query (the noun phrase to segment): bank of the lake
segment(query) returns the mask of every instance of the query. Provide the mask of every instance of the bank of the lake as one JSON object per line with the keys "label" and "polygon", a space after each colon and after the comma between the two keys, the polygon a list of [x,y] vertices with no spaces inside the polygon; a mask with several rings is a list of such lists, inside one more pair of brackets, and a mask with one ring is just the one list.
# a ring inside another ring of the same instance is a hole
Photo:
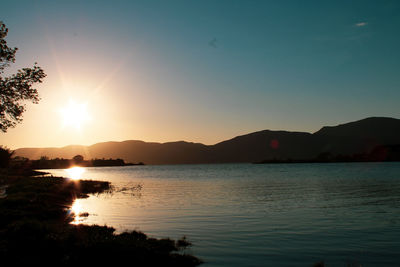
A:
{"label": "bank of the lake", "polygon": [[136,266],[196,266],[202,262],[195,257],[185,253],[185,249],[192,244],[184,238],[175,241],[169,238],[159,239],[151,238],[140,232],[133,231],[116,234],[114,228],[94,225],[88,226],[70,224],[75,215],[69,210],[74,200],[90,197],[88,195],[109,193],[113,190],[110,183],[106,181],[75,180],[58,177],[33,177],[21,175],[12,175],[3,170],[0,179],[0,188],[4,191],[0,200],[0,252],[1,264],[7,266],[50,265],[63,266],[100,265],[107,264],[111,266],[131,263]]}

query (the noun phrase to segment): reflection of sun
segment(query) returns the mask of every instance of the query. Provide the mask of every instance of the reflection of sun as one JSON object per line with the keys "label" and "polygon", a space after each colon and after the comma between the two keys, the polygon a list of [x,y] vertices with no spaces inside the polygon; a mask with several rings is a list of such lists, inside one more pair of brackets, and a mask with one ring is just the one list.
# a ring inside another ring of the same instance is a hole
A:
{"label": "reflection of sun", "polygon": [[74,214],[74,220],[70,223],[74,224],[78,224],[83,222],[86,218],[85,216],[81,216],[82,212],[83,212],[83,208],[81,203],[79,199],[76,199],[71,207],[70,211]]}
{"label": "reflection of sun", "polygon": [[70,101],[68,105],[60,110],[61,115],[63,120],[63,126],[66,127],[73,127],[78,130],[81,129],[82,125],[91,119],[87,110],[87,104],[79,104],[74,101]]}
{"label": "reflection of sun", "polygon": [[72,167],[70,168],[65,170],[69,178],[74,179],[72,180],[77,180],[81,178],[82,174],[85,172],[85,168],[81,167]]}
{"label": "reflection of sun", "polygon": [[73,204],[71,208],[71,210],[77,217],[82,211],[82,206],[78,198]]}

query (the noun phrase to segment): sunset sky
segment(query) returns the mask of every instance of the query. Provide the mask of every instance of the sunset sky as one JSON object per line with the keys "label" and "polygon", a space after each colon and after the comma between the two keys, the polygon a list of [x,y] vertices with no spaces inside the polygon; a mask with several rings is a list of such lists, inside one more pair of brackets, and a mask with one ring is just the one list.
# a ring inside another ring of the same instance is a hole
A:
{"label": "sunset sky", "polygon": [[[139,140],[161,142],[182,140],[212,144],[243,134],[265,129],[315,132],[324,125],[335,125],[372,116],[400,117],[400,1],[142,1],[3,1],[1,3],[0,18],[10,30],[7,39],[9,46],[18,47],[16,62],[9,72],[38,63],[48,76],[38,87],[41,99],[38,105],[28,104],[23,122],[6,133],[0,133],[0,143],[10,148],[62,146],[73,144],[88,145],[105,141]],[[82,121],[75,121],[73,111],[82,114]]]}

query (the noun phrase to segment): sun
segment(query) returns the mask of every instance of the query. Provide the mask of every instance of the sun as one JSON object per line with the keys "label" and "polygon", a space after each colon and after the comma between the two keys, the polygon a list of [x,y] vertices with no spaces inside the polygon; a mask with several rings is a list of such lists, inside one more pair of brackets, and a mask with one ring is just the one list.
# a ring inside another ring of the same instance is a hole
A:
{"label": "sun", "polygon": [[83,103],[78,103],[75,101],[70,100],[72,101],[69,101],[68,105],[61,109],[60,112],[62,118],[63,126],[64,127],[72,127],[76,129],[76,130],[80,130],[84,124],[88,122],[91,118],[88,112],[87,108],[87,104]]}

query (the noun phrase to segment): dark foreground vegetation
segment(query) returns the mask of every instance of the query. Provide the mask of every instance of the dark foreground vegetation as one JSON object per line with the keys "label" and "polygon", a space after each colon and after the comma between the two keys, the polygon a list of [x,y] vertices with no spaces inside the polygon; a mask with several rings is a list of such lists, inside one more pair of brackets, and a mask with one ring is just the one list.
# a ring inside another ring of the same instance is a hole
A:
{"label": "dark foreground vegetation", "polygon": [[47,264],[51,266],[79,266],[83,265],[92,266],[109,264],[111,266],[120,266],[124,265],[135,266],[197,266],[202,262],[195,257],[185,253],[185,249],[192,244],[184,238],[178,240],[149,238],[145,234],[135,231],[116,234],[115,229],[104,226],[96,226],[74,225],[70,224],[75,214],[70,214],[69,209],[74,199],[88,197],[88,194],[97,194],[110,191],[112,188],[109,182],[89,181],[77,181],[56,177],[31,177],[3,171],[0,174],[0,218],[0,250],[1,266],[31,266]]}

